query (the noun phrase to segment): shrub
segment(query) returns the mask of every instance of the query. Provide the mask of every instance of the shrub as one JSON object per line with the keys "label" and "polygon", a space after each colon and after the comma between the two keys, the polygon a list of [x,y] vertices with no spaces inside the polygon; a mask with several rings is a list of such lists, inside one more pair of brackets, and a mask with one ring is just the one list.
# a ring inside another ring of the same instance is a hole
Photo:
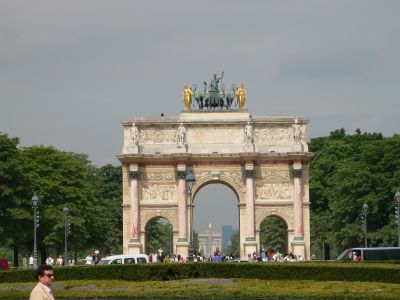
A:
{"label": "shrub", "polygon": [[[196,278],[252,278],[272,280],[312,280],[329,281],[333,280],[338,281],[364,281],[392,283],[396,283],[400,282],[400,266],[397,264],[329,263],[191,263],[187,264],[150,264],[128,265],[88,266],[82,266],[59,268],[55,268],[55,272],[57,281],[72,280],[115,280],[138,281],[161,280],[170,280]],[[0,272],[0,282],[29,282],[34,281],[34,270],[10,270],[12,271]]]}

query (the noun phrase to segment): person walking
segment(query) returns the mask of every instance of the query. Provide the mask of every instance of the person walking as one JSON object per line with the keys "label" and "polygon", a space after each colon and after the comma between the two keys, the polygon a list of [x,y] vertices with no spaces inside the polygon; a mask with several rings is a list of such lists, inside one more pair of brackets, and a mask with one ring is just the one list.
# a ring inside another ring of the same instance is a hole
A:
{"label": "person walking", "polygon": [[46,264],[49,266],[53,266],[54,262],[54,260],[51,256],[50,254],[49,256],[46,260]]}
{"label": "person walking", "polygon": [[35,275],[36,279],[38,282],[36,286],[31,291],[29,300],[55,300],[54,295],[53,297],[51,286],[52,286],[55,279],[54,274],[54,272],[52,266],[44,265],[42,265],[37,268]]}
{"label": "person walking", "polygon": [[32,254],[29,258],[29,268],[32,269],[34,268],[34,259]]}

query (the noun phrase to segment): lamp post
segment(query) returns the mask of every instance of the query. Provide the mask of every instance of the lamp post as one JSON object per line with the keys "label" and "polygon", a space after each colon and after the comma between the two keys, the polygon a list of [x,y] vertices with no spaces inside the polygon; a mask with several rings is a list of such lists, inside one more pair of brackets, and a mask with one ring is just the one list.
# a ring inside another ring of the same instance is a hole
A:
{"label": "lamp post", "polygon": [[186,176],[185,180],[187,185],[189,194],[190,212],[190,228],[189,247],[189,261],[193,261],[193,256],[194,252],[193,245],[193,212],[192,193],[192,189],[195,183],[196,179],[192,171],[189,171],[186,175]]}
{"label": "lamp post", "polygon": [[396,214],[396,219],[398,231],[398,247],[400,247],[400,191],[398,190],[395,195],[394,198],[397,205],[395,212]]}
{"label": "lamp post", "polygon": [[34,194],[31,200],[31,204],[34,211],[34,236],[33,263],[34,268],[37,268],[37,229],[38,225],[37,214],[37,210],[39,206],[39,199],[35,191]]}
{"label": "lamp post", "polygon": [[68,262],[67,238],[68,236],[67,219],[69,213],[69,209],[66,207],[64,207],[63,210],[64,217],[65,229],[65,245],[64,262],[64,266],[67,266]]}
{"label": "lamp post", "polygon": [[367,239],[368,235],[367,230],[367,218],[369,207],[367,203],[364,203],[362,207],[362,211],[364,216],[364,230],[365,242],[364,240],[365,248],[369,247],[368,246],[368,242]]}

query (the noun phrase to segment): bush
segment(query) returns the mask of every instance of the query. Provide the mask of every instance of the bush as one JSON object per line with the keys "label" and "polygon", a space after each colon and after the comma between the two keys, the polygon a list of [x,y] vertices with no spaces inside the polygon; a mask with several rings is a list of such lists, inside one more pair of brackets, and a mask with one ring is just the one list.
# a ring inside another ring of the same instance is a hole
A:
{"label": "bush", "polygon": [[[301,280],[340,281],[368,281],[373,282],[396,283],[400,282],[400,267],[398,264],[328,263],[191,263],[187,264],[150,264],[128,265],[88,266],[82,266],[59,268],[55,268],[56,281],[73,280],[115,280],[138,281],[171,280],[195,278],[253,278],[271,280]],[[34,270],[12,270],[5,272],[0,272],[0,282],[30,282],[34,281]]]}

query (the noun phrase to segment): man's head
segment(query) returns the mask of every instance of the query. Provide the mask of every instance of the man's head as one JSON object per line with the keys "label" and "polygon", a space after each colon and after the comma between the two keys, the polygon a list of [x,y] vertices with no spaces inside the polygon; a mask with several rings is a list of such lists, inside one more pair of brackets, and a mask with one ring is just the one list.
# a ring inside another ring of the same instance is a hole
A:
{"label": "man's head", "polygon": [[37,281],[43,284],[48,287],[52,287],[51,286],[53,283],[55,278],[52,266],[44,265],[42,265],[37,268],[35,276]]}

